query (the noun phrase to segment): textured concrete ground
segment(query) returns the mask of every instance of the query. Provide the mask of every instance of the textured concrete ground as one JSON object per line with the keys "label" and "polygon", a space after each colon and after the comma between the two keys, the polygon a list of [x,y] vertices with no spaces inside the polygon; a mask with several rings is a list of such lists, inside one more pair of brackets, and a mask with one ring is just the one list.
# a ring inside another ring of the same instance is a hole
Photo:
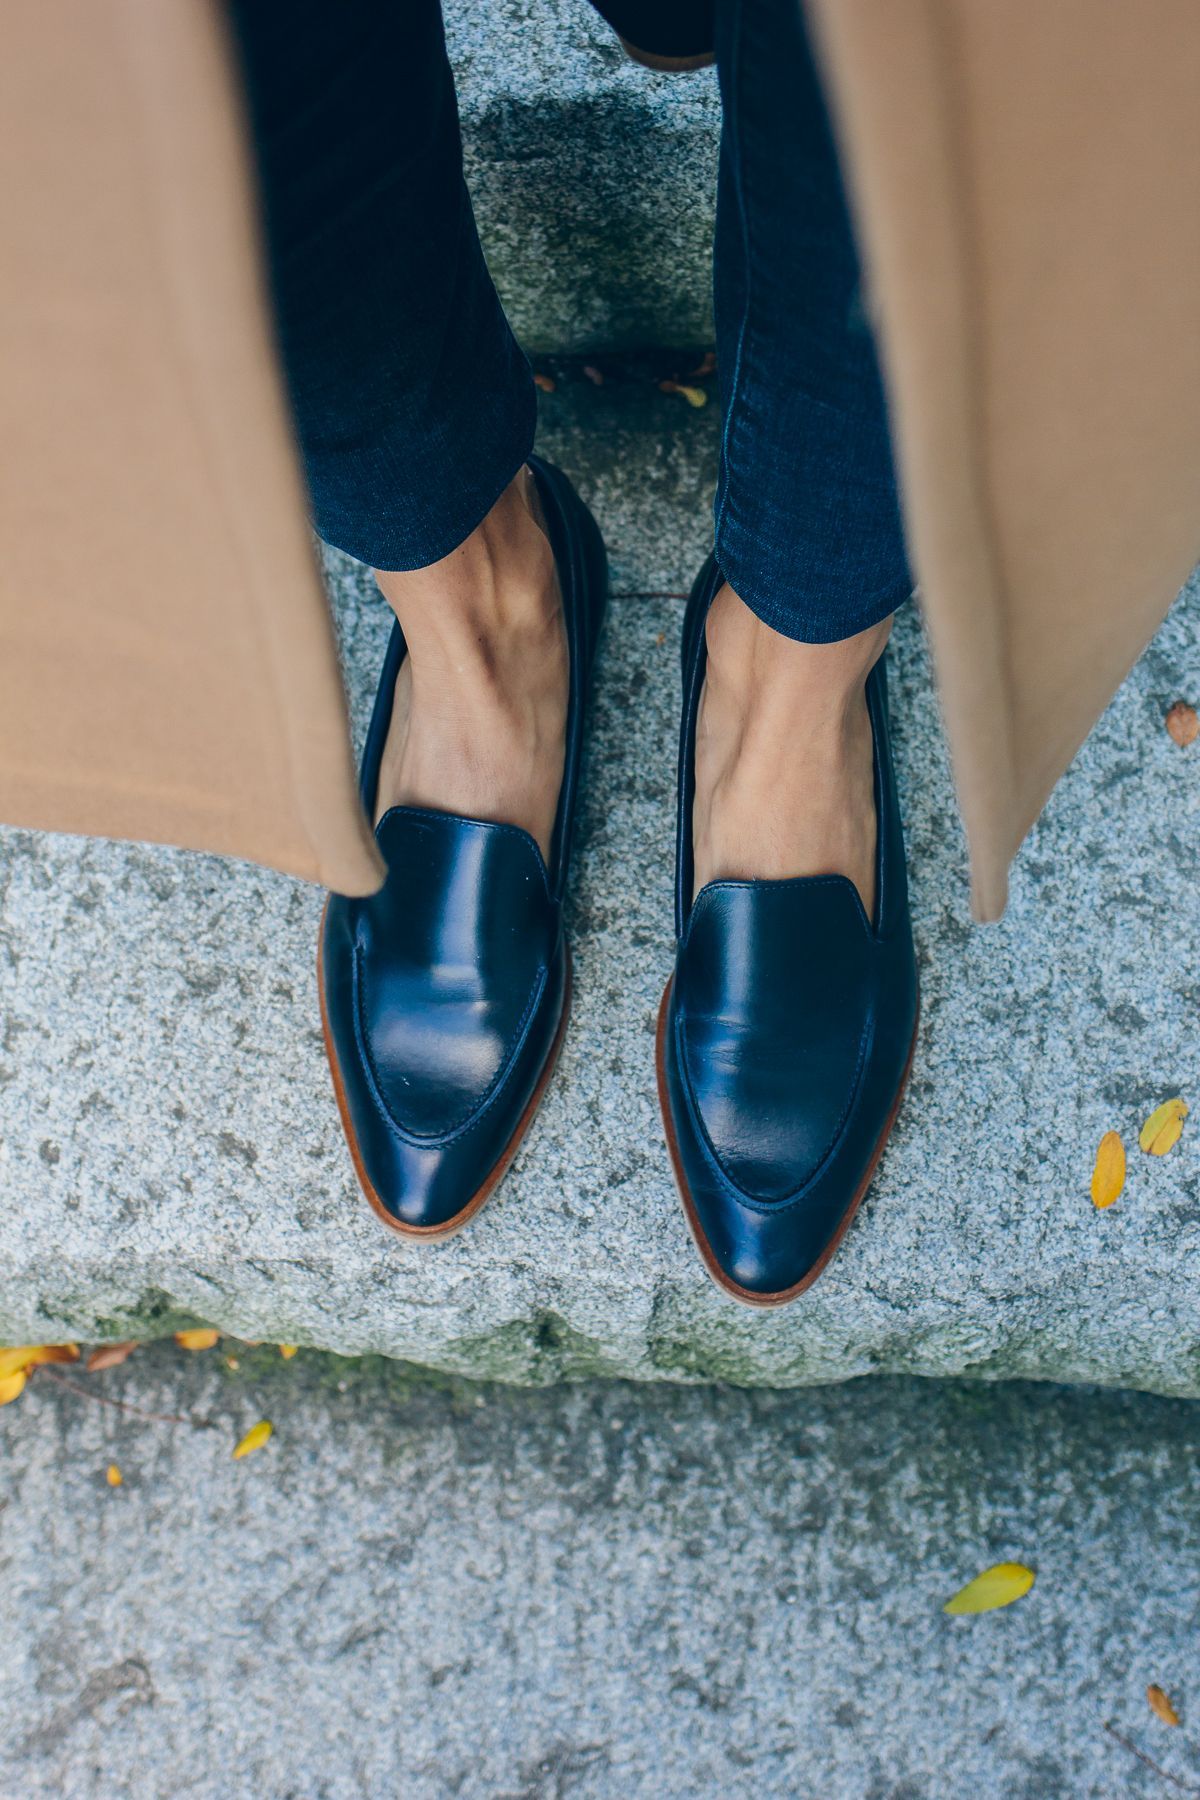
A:
{"label": "textured concrete ground", "polygon": [[[1200,1521],[1194,1499],[1200,1412],[1192,1403],[1038,1387],[875,1380],[791,1394],[602,1383],[536,1392],[416,1383],[394,1365],[359,1372],[314,1354],[285,1365],[264,1346],[229,1374],[217,1358],[159,1349],[78,1385],[184,1422],[158,1422],[77,1396],[42,1374],[0,1418],[0,1791],[10,1800],[821,1800],[1153,1800],[1200,1791]],[[1003,1558],[1037,1570],[1031,1594],[1003,1613],[951,1620],[940,1609],[965,1578]],[[264,1415],[276,1428],[266,1448],[234,1464],[232,1443]],[[1144,1689],[1154,1681],[1172,1697],[1184,1723],[1173,1731],[1150,1715]],[[104,1480],[112,1460],[125,1478],[115,1491]]]}
{"label": "textured concrete ground", "polygon": [[[880,1177],[833,1267],[803,1303],[775,1314],[746,1313],[709,1286],[689,1243],[670,1181],[653,1090],[652,1022],[671,957],[670,887],[678,597],[703,553],[716,419],[657,389],[643,366],[600,387],[567,370],[544,400],[545,446],[577,474],[611,541],[618,594],[599,672],[596,726],[573,904],[579,994],[559,1074],[508,1183],[468,1233],[434,1250],[397,1243],[359,1199],[338,1128],[319,1037],[312,963],[320,894],[271,873],[182,852],[5,832],[0,850],[0,1342],[154,1335],[188,1314],[251,1337],[380,1352],[463,1372],[533,1382],[586,1373],[792,1384],[880,1371],[1090,1380],[1200,1394],[1200,1138],[1192,1128],[1163,1160],[1136,1151],[1136,1130],[1154,1103],[1177,1092],[1197,1100],[1200,744],[1180,751],[1162,728],[1163,710],[1180,694],[1200,697],[1200,586],[1183,598],[1064,781],[1017,864],[1009,917],[996,929],[970,926],[960,838],[916,612],[898,629],[893,682],[925,1004],[914,1081]],[[363,573],[337,559],[331,567],[360,727],[388,622]],[[1127,1192],[1107,1213],[1095,1212],[1087,1191],[1095,1144],[1112,1127],[1131,1149]]]}
{"label": "textured concrete ground", "polygon": [[447,43],[457,78],[467,177],[490,266],[519,338],[534,351],[565,351],[706,341],[711,331],[710,260],[720,113],[714,70],[679,76],[657,75],[632,63],[586,0],[446,0]]}

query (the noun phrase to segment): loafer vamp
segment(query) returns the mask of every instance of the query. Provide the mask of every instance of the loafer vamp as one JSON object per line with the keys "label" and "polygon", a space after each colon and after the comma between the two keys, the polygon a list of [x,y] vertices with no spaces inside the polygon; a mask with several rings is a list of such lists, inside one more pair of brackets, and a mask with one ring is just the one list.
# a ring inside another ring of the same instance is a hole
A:
{"label": "loafer vamp", "polygon": [[678,959],[668,1013],[663,1061],[677,1154],[696,1223],[726,1279],[753,1294],[767,1296],[793,1288],[814,1269],[857,1201],[889,1124],[910,1048],[916,998],[911,942],[905,933],[892,943],[871,933],[851,884],[840,876],[784,882],[715,883],[699,894]]}
{"label": "loafer vamp", "polygon": [[398,808],[382,821],[378,838],[390,871],[383,889],[364,903],[355,947],[358,1025],[364,1053],[389,1112],[399,1127],[415,1137],[442,1138],[461,1130],[487,1100],[513,1059],[545,981],[557,937],[557,919],[531,839],[518,829]]}
{"label": "loafer vamp", "polygon": [[484,1185],[512,1137],[551,1054],[565,1003],[566,955],[557,906],[549,895],[543,866],[531,839],[517,828],[397,807],[382,820],[377,835],[390,872],[382,890],[362,901],[331,900],[325,935],[326,1010],[364,1173],[388,1212],[408,1226],[431,1229],[455,1217]]}
{"label": "loafer vamp", "polygon": [[853,914],[853,897],[839,878],[828,885],[777,883],[714,883],[703,890],[694,908],[677,975],[679,1048],[694,1109],[716,1157],[731,1183],[758,1201],[783,1200],[807,1182],[823,1161],[842,1127],[855,1091],[870,1024],[871,946]]}

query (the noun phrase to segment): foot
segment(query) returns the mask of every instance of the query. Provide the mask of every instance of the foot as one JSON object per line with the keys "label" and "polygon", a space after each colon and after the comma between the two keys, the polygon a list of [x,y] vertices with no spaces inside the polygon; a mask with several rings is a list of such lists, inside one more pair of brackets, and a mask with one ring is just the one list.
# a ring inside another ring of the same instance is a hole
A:
{"label": "foot", "polygon": [[[392,714],[396,753],[377,836],[387,879],[367,897],[330,894],[322,922],[319,958],[322,1017],[334,1088],[355,1166],[367,1200],[391,1228],[427,1241],[449,1236],[477,1212],[507,1170],[544,1093],[565,1029],[571,993],[570,952],[562,916],[573,817],[578,805],[586,691],[607,591],[606,559],[598,528],[560,470],[535,457],[536,491],[553,530],[562,589],[538,579],[541,538],[523,482],[459,559],[424,583],[385,577],[418,660],[412,687],[396,688],[409,648],[397,629],[389,638],[360,771],[362,792],[375,794]],[[561,844],[549,883],[535,837],[510,827],[514,819],[546,842],[555,809],[561,817]],[[568,691],[560,640],[570,646],[571,678],[564,731],[560,701]],[[522,759],[514,770],[495,747],[504,732],[509,760]],[[419,802],[427,810],[391,805],[397,798]]]}
{"label": "foot", "polygon": [[869,919],[875,904],[876,817],[872,731],[865,698],[865,679],[887,643],[891,620],[833,644],[805,644],[789,640],[762,623],[726,583],[713,598],[706,624],[707,663],[697,722],[693,831],[695,890],[716,879],[772,879],[835,873],[853,880]]}
{"label": "foot", "polygon": [[391,722],[380,766],[375,822],[393,805],[413,806],[519,826],[530,832],[548,859],[562,776],[568,698],[569,654],[557,575],[532,476],[523,468],[478,528],[449,556],[423,569],[401,572],[376,571],[377,582],[400,622],[408,648],[395,685]]}

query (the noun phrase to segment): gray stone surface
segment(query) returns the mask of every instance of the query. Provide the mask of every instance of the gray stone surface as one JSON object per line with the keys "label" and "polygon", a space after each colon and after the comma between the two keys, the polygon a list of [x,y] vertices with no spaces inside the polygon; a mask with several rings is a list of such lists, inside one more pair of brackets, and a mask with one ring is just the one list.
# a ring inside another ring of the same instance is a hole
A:
{"label": "gray stone surface", "polygon": [[486,254],[515,330],[528,349],[541,352],[708,342],[712,332],[710,258],[720,111],[713,69],[677,76],[658,75],[632,63],[587,0],[447,0],[447,44],[457,76],[466,173]]}
{"label": "gray stone surface", "polygon": [[[1189,1402],[1031,1387],[878,1380],[792,1394],[596,1384],[537,1392],[416,1384],[394,1365],[361,1372],[304,1354],[287,1366],[264,1347],[229,1375],[216,1358],[156,1350],[79,1385],[187,1423],[160,1423],[76,1396],[40,1374],[0,1424],[1,1791],[12,1800],[816,1800],[1153,1800],[1200,1791],[1200,1703],[1196,1629],[1200,1526],[1194,1499],[1200,1412]],[[940,1608],[963,1581],[998,1559],[1021,1559],[1038,1573],[1031,1595],[1003,1613],[952,1620]],[[276,1426],[268,1447],[235,1465],[230,1446],[263,1415]],[[1144,1694],[1151,1681],[1172,1695],[1184,1724],[1174,1732],[1151,1717]],[[1173,1787],[1105,1729],[1107,1724],[1181,1784]],[[103,1470],[115,1459],[125,1484],[110,1491]]]}
{"label": "gray stone surface", "polygon": [[[1047,1377],[1200,1394],[1199,1138],[1192,1122],[1166,1159],[1140,1156],[1135,1133],[1151,1106],[1177,1091],[1197,1101],[1200,745],[1181,752],[1162,729],[1163,709],[1180,694],[1200,698],[1200,586],[1189,589],[1077,760],[1017,863],[1008,919],[988,930],[970,926],[962,851],[919,621],[912,611],[897,630],[893,688],[925,1003],[914,1080],[878,1181],[830,1271],[802,1303],[775,1314],[746,1313],[709,1286],[688,1241],[668,1173],[651,1071],[654,1015],[671,958],[670,888],[678,598],[703,551],[716,421],[634,375],[599,389],[566,375],[545,402],[544,445],[577,472],[612,542],[618,592],[601,664],[591,769],[572,906],[578,981],[576,1011],[557,1079],[504,1189],[467,1233],[435,1249],[389,1237],[358,1196],[340,1136],[320,1043],[312,964],[320,894],[274,874],[189,853],[5,832],[0,853],[0,1341],[154,1335],[189,1314],[249,1337],[376,1351],[448,1369],[534,1383],[584,1373],[800,1385],[877,1371]],[[337,558],[330,564],[360,726],[388,621],[364,574]],[[1094,1147],[1104,1129],[1119,1128],[1131,1150],[1127,1193],[1103,1215],[1087,1197]]]}

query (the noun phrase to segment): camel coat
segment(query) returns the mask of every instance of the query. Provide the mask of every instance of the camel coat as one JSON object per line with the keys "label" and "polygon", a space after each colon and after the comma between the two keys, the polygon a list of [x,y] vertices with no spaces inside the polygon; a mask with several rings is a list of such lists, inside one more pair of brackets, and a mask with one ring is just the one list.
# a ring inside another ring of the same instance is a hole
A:
{"label": "camel coat", "polygon": [[[0,0],[5,41],[0,80],[0,820],[31,827],[160,841],[249,858],[352,894],[377,886],[381,867],[356,796],[342,685],[269,328],[237,95],[215,0]],[[935,658],[981,919],[1003,911],[1008,863],[1065,765],[1161,620],[1200,551],[1200,5],[1184,0],[807,0],[845,157],[891,402],[908,532]]]}

